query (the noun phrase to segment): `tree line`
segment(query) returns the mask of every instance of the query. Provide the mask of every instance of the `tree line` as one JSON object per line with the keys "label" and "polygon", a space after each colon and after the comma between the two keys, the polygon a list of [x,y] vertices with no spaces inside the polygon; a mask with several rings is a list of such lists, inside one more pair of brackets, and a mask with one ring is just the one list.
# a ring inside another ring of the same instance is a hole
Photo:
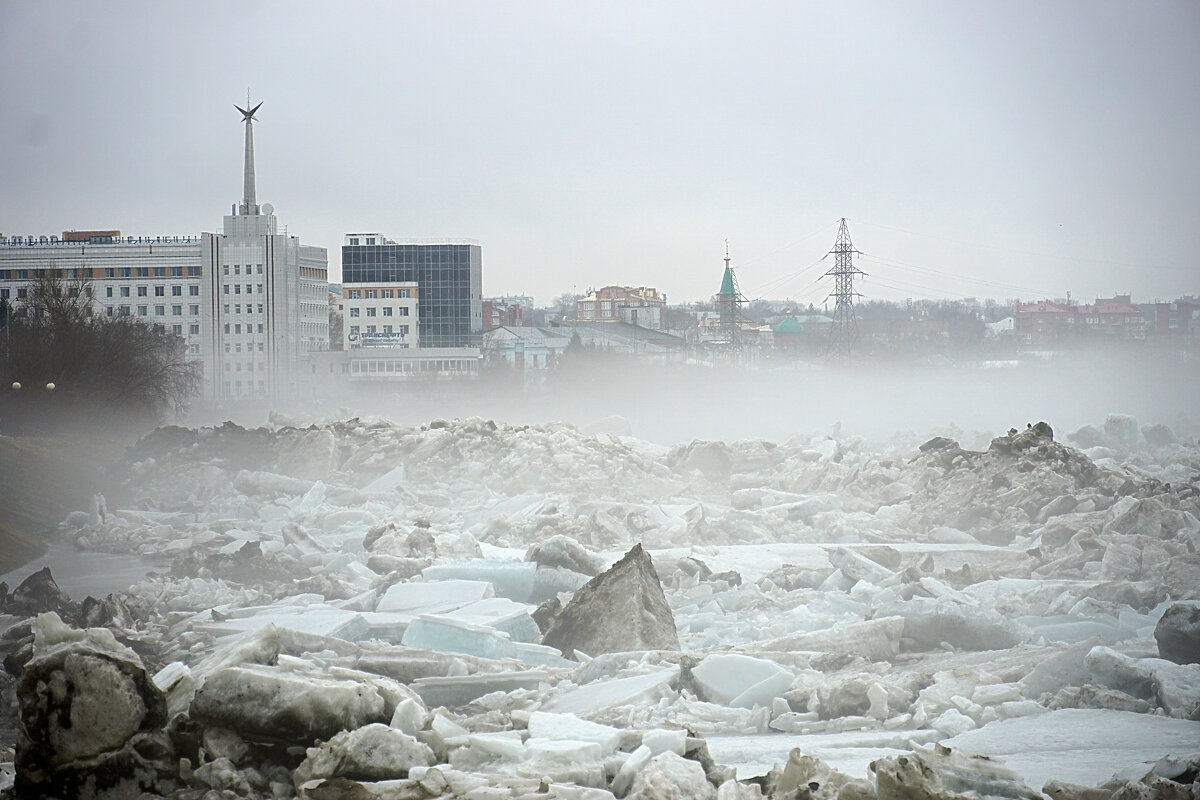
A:
{"label": "tree line", "polygon": [[96,313],[90,280],[66,281],[56,275],[42,274],[28,285],[25,298],[15,307],[0,299],[0,427],[6,434],[44,432],[64,423],[156,423],[169,414],[182,412],[199,392],[203,380],[201,364],[188,359],[184,340],[161,325],[147,323],[127,315],[109,316]]}

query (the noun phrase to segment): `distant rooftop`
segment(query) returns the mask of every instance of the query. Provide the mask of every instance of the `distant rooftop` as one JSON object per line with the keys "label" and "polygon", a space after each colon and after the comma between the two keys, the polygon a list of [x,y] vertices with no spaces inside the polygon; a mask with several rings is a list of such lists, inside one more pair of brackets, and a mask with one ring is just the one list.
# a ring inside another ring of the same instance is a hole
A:
{"label": "distant rooftop", "polygon": [[62,238],[56,235],[44,236],[25,235],[9,236],[0,235],[0,246],[19,247],[28,246],[71,247],[103,245],[156,244],[193,244],[201,241],[201,236],[121,236],[120,231],[64,231]]}
{"label": "distant rooftop", "polygon": [[408,238],[397,240],[393,240],[377,232],[367,232],[365,233],[347,233],[344,237],[344,246],[416,245],[459,245],[480,246],[480,242],[474,239],[446,237],[424,238]]}

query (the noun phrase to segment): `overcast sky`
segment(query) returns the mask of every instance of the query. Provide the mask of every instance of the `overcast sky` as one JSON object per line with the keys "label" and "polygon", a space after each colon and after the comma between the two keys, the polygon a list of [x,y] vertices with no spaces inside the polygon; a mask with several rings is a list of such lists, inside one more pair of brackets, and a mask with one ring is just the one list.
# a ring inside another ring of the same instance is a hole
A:
{"label": "overcast sky", "polygon": [[840,217],[848,218],[869,299],[1072,296],[1083,299],[1125,291],[1142,301],[1200,291],[1200,2],[1088,2],[547,3],[28,3],[0,0],[0,232],[53,235],[68,229],[115,228],[137,236],[215,231],[241,193],[242,130],[233,103],[264,101],[255,130],[258,195],[303,242],[328,248],[331,280],[339,280],[342,234],[376,230],[393,238],[464,237],[483,244],[484,294],[525,293],[546,304],[558,293],[611,284],[654,285],[673,302],[711,297],[719,286],[727,237],[744,294],[820,303],[831,287],[819,278]]}

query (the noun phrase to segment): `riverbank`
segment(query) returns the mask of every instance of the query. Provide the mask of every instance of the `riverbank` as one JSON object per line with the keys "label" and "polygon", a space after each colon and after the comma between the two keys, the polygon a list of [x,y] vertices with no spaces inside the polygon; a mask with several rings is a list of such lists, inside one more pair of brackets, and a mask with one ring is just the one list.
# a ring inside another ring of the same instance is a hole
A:
{"label": "riverbank", "polygon": [[0,575],[15,570],[44,554],[49,546],[48,535],[71,511],[87,511],[93,494],[98,491],[104,493],[111,507],[121,500],[122,491],[119,478],[112,468],[130,442],[100,437],[75,437],[68,439],[45,437],[0,437]]}

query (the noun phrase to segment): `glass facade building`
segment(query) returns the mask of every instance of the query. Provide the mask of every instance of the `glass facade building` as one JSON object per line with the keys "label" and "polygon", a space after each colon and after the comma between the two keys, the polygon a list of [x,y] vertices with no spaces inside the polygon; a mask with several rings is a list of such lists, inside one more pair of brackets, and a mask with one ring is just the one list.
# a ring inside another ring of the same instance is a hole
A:
{"label": "glass facade building", "polygon": [[462,347],[477,347],[481,344],[482,312],[481,247],[475,243],[445,242],[433,243],[393,242],[378,234],[349,234],[342,249],[342,275],[344,290],[361,283],[418,283],[417,306],[419,346],[423,348]]}

